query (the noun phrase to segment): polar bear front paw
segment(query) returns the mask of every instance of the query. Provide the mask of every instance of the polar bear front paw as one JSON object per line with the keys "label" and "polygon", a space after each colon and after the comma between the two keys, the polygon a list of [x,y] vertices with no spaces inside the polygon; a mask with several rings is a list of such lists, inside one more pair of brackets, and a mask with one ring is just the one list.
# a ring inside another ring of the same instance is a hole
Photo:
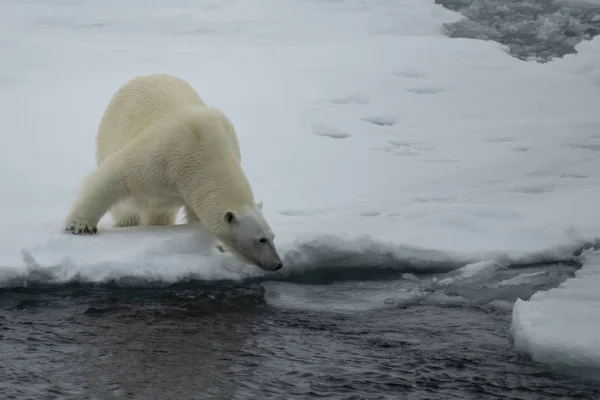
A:
{"label": "polar bear front paw", "polygon": [[215,247],[218,251],[222,253],[226,253],[227,251],[224,245],[220,243],[218,243]]}
{"label": "polar bear front paw", "polygon": [[72,231],[73,234],[96,234],[97,232],[97,226],[82,223],[76,220],[72,220],[66,225],[65,229],[68,231]]}

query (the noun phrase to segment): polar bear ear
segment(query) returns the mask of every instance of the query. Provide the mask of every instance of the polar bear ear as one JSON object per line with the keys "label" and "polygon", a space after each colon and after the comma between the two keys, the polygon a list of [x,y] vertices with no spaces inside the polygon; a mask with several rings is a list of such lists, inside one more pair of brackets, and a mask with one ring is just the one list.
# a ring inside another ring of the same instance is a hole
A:
{"label": "polar bear ear", "polygon": [[263,202],[261,201],[257,203],[257,205],[258,209],[262,210],[263,206]]}
{"label": "polar bear ear", "polygon": [[229,210],[224,213],[224,219],[229,225],[235,224],[238,222],[238,218],[234,211]]}

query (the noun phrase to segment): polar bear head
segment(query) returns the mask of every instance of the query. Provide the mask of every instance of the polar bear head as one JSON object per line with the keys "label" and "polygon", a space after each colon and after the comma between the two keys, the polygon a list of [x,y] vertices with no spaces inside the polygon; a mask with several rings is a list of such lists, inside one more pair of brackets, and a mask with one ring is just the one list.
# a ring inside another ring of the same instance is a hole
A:
{"label": "polar bear head", "polygon": [[269,225],[266,221],[261,210],[263,204],[259,203],[254,207],[248,207],[240,211],[226,210],[223,215],[223,220],[226,227],[226,234],[219,237],[224,243],[226,248],[237,258],[243,262],[255,265],[266,271],[276,271],[282,268],[283,264],[274,244],[274,235]]}

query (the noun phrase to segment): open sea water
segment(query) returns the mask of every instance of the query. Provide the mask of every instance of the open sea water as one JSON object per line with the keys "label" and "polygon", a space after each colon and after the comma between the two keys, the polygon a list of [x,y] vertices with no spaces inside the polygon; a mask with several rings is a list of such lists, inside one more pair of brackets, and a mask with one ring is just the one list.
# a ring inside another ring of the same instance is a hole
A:
{"label": "open sea water", "polygon": [[62,285],[31,285],[26,288],[3,289],[0,293],[0,391],[2,399],[157,399],[599,399],[600,383],[569,376],[568,371],[553,371],[513,352],[508,333],[512,302],[518,297],[527,298],[536,291],[554,287],[572,275],[579,265],[547,264],[489,270],[464,278],[454,273],[417,275],[379,268],[378,276],[369,278],[368,267],[361,271],[344,269],[314,270],[286,281],[253,282],[241,285],[188,282],[161,288],[135,288],[114,284],[92,285],[77,283]]}
{"label": "open sea water", "polygon": [[[469,277],[433,273],[420,275],[382,269],[375,275],[367,269],[317,269],[284,281],[248,282],[242,285],[222,283],[188,282],[160,288],[136,288],[113,284],[30,285],[24,288],[0,289],[0,399],[55,399],[331,399],[600,399],[600,382],[585,380],[535,363],[513,351],[509,336],[510,314],[514,300],[554,287],[572,275],[580,265],[550,264],[486,270]],[[512,56],[540,63],[575,51],[573,46],[600,33],[600,6],[583,2],[546,1],[438,0],[442,5],[462,13],[466,19],[443,27],[449,36],[496,40],[509,46]]]}

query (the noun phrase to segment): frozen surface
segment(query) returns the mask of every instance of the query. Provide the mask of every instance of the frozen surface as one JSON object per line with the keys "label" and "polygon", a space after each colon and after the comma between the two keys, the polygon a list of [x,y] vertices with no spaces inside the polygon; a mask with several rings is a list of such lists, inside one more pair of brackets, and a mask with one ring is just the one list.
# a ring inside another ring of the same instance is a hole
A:
{"label": "frozen surface", "polygon": [[[365,3],[357,0],[339,2],[280,0],[239,1],[28,1],[7,0],[0,5],[0,102],[3,144],[0,149],[1,200],[0,285],[7,286],[75,280],[167,283],[192,278],[207,282],[264,276],[263,272],[214,251],[192,226],[125,229],[112,229],[110,215],[104,217],[97,237],[77,237],[64,232],[61,225],[81,180],[94,166],[94,138],[97,124],[113,92],[132,76],[163,71],[186,78],[207,102],[224,110],[237,128],[246,171],[275,233],[284,261],[283,277],[327,267],[393,268],[407,273],[457,270],[457,279],[472,279],[494,268],[544,261],[572,260],[574,253],[600,236],[597,208],[600,197],[599,39],[580,42],[577,53],[542,65],[508,56],[506,47],[495,42],[443,37],[443,24],[458,22],[462,17],[432,2],[402,0]],[[519,347],[539,355],[535,343],[551,344],[522,327]],[[525,326],[529,309],[550,304],[536,299],[516,306],[517,326]],[[586,282],[589,265],[569,287],[576,302],[577,282]],[[599,309],[581,300],[582,315]],[[592,325],[600,318],[581,318]]]}
{"label": "frozen surface", "polygon": [[591,252],[585,254],[586,264],[576,273],[576,277],[566,281],[556,288],[536,293],[527,301],[517,300],[514,306],[511,332],[517,350],[530,355],[535,361],[547,363],[571,372],[578,372],[597,377],[600,366],[600,321],[598,308],[600,304],[600,252]]}

